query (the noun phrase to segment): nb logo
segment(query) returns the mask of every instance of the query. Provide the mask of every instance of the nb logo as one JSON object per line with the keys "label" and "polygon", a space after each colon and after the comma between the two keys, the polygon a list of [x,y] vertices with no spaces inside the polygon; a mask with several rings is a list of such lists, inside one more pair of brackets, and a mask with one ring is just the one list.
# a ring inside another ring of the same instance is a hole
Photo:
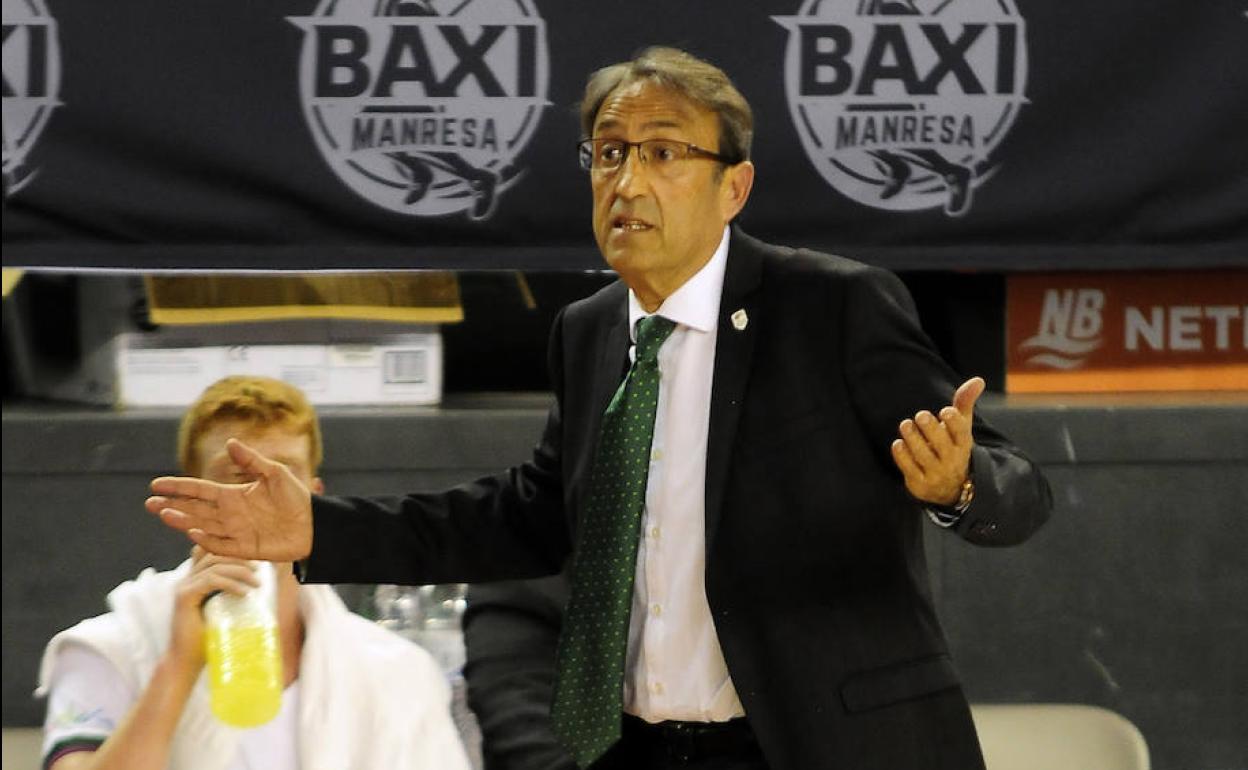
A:
{"label": "nb logo", "polygon": [[1045,292],[1038,333],[1020,343],[1020,349],[1038,351],[1025,360],[1032,365],[1067,370],[1078,368],[1084,363],[1088,355],[1102,346],[1103,314],[1105,306],[1105,294],[1099,289],[1082,288],[1078,289],[1050,289]]}

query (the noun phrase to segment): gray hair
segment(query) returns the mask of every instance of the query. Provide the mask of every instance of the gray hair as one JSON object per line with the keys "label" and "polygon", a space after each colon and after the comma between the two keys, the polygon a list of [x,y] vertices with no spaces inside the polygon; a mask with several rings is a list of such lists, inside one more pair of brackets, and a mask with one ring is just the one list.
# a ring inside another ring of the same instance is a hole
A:
{"label": "gray hair", "polygon": [[632,60],[608,66],[594,72],[589,79],[580,108],[580,116],[583,136],[590,137],[599,110],[609,95],[621,86],[644,80],[681,94],[697,105],[716,114],[719,122],[720,134],[718,153],[737,163],[749,159],[753,133],[753,116],[749,104],[724,72],[719,68],[684,51],[668,47],[651,47],[644,50]]}

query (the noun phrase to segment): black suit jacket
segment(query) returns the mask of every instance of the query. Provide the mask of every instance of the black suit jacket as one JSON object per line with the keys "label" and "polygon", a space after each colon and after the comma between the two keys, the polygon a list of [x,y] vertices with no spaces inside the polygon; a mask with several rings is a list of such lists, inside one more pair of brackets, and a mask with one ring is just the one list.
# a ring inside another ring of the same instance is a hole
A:
{"label": "black suit jacket", "polygon": [[577,770],[574,760],[555,734],[551,714],[556,673],[556,649],[565,606],[570,592],[566,573],[542,579],[475,584],[469,588],[467,609],[463,618],[463,633],[467,656],[463,672],[467,685],[468,702],[478,719],[482,737],[482,753],[485,770]]}
{"label": "black suit jacket", "polygon": [[[888,452],[900,421],[922,409],[936,410],[950,403],[960,378],[943,362],[919,327],[911,299],[896,276],[846,259],[768,245],[733,230],[720,310],[707,453],[705,591],[730,674],[770,765],[776,770],[823,768],[964,770],[983,766],[974,730],[930,597],[920,529],[926,518],[906,490]],[[618,283],[564,309],[551,331],[550,366],[556,401],[532,460],[505,473],[440,493],[376,499],[315,499],[314,545],[304,573],[307,580],[414,583],[473,582],[554,574],[568,557],[586,492],[602,414],[623,373],[629,343],[625,287]],[[977,417],[972,467],[977,497],[955,531],[977,545],[1007,545],[1022,541],[1044,522],[1052,508],[1048,485],[1031,462]],[[740,330],[730,319],[739,310],[749,319]]]}

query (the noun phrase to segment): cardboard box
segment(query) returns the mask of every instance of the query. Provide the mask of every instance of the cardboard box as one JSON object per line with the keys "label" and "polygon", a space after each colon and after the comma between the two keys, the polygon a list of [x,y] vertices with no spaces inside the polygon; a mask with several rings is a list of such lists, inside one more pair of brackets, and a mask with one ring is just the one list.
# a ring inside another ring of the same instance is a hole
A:
{"label": "cardboard box", "polygon": [[[258,335],[250,325],[234,325],[174,333],[127,332],[116,337],[116,393],[119,406],[187,406],[209,385],[228,374],[249,374],[279,378],[301,388],[314,405],[435,404],[440,400],[442,387],[442,337],[435,327],[407,325],[381,334],[371,332],[348,334],[326,332],[327,321],[278,328],[266,324]],[[309,336],[320,338],[319,342],[308,341]]]}

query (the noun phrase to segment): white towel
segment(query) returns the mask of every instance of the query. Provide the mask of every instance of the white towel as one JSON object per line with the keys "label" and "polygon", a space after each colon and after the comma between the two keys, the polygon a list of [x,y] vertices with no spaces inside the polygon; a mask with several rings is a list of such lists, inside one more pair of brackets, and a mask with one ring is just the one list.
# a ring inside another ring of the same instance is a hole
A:
{"label": "white towel", "polygon": [[301,586],[300,603],[307,629],[301,663],[303,687],[300,720],[300,753],[303,770],[370,770],[393,769],[469,770],[470,765],[450,713],[450,689],[443,673],[431,656],[420,647],[348,611],[330,586]]}

